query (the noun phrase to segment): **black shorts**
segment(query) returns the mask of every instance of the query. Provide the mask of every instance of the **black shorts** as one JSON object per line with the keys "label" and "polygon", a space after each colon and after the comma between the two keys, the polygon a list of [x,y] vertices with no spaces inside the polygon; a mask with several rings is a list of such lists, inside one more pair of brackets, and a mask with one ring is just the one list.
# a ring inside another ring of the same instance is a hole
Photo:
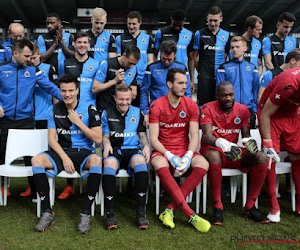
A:
{"label": "black shorts", "polygon": [[[63,151],[65,151],[65,152],[72,161],[74,165],[75,170],[82,175],[82,170],[89,157],[94,154],[95,154],[93,151],[86,149],[70,148]],[[58,173],[59,173],[64,170],[64,168],[62,160],[58,154],[54,151],[53,150],[49,150],[42,153],[43,154],[47,155],[47,156],[51,162],[54,168],[55,177]]]}
{"label": "black shorts", "polygon": [[130,175],[132,176],[134,174],[133,171],[130,166],[131,165],[131,161],[134,155],[142,155],[144,158],[142,151],[139,149],[113,149],[113,154],[110,153],[108,157],[102,161],[104,161],[111,157],[116,159],[118,164],[118,168],[121,169],[126,169],[129,174]]}

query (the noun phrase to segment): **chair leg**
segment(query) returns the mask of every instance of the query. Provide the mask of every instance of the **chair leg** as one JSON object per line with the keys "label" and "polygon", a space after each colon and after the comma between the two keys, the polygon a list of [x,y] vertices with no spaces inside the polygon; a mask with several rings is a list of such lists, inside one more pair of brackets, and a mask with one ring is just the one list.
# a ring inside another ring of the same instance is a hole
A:
{"label": "chair leg", "polygon": [[102,185],[102,184],[101,182],[100,189],[100,202],[101,216],[104,216],[104,205],[105,207],[104,200],[104,193]]}
{"label": "chair leg", "polygon": [[94,216],[95,214],[95,199],[91,206],[91,216]]}
{"label": "chair leg", "polygon": [[206,205],[207,201],[207,173],[203,178],[202,183],[203,181],[203,214],[206,214],[206,209],[207,203]]}
{"label": "chair leg", "polygon": [[237,187],[237,176],[232,176],[230,177],[230,181],[231,197],[231,203],[235,203],[236,199]]}
{"label": "chair leg", "polygon": [[0,206],[3,206],[3,200],[2,187],[2,176],[0,176]]}
{"label": "chair leg", "polygon": [[4,191],[3,202],[3,206],[6,206],[7,204],[7,195],[8,181],[9,177],[6,177],[5,175],[4,180]]}
{"label": "chair leg", "polygon": [[278,198],[279,191],[278,193],[279,188],[279,184],[280,176],[278,175],[276,175],[276,195]]}
{"label": "chair leg", "polygon": [[243,175],[243,182],[242,187],[243,191],[242,198],[242,207],[244,207],[246,203],[247,193],[247,175],[245,172]]}
{"label": "chair leg", "polygon": [[84,193],[83,192],[83,179],[82,178],[78,178],[79,185],[80,189],[80,194]]}
{"label": "chair leg", "polygon": [[201,186],[202,183],[201,182],[197,185],[196,190],[196,213],[199,214],[200,200]]}
{"label": "chair leg", "polygon": [[159,207],[160,191],[160,180],[157,174],[156,175],[156,182],[155,180],[156,184],[156,215],[159,215]]}
{"label": "chair leg", "polygon": [[291,192],[291,199],[292,211],[295,212],[296,206],[296,199],[295,197],[296,193],[295,188],[295,184],[292,177],[292,174],[290,174],[290,178]]}
{"label": "chair leg", "polygon": [[122,178],[121,177],[117,178],[119,179],[119,193],[123,192],[122,191]]}
{"label": "chair leg", "polygon": [[37,217],[40,218],[41,214],[41,200],[39,195],[37,191]]}

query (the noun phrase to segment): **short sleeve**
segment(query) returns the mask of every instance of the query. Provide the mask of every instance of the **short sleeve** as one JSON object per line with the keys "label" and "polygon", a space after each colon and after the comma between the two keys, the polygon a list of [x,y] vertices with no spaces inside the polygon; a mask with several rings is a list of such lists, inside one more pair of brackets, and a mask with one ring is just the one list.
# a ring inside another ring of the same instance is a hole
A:
{"label": "short sleeve", "polygon": [[243,115],[242,123],[242,127],[250,127],[250,112],[246,106],[245,109],[241,112]]}
{"label": "short sleeve", "polygon": [[190,117],[190,121],[194,121],[198,122],[199,120],[199,108],[195,102],[192,102],[190,106],[189,105]]}
{"label": "short sleeve", "polygon": [[110,134],[110,132],[108,124],[107,113],[105,109],[102,113],[101,119],[102,131],[103,134]]}
{"label": "short sleeve", "polygon": [[140,116],[139,123],[137,131],[138,133],[141,132],[146,132],[146,128],[144,122],[144,114],[143,116],[142,112],[140,112]]}
{"label": "short sleeve", "polygon": [[161,37],[161,30],[159,29],[155,35],[154,44],[154,49],[160,50],[158,49],[160,49]]}
{"label": "short sleeve", "polygon": [[109,40],[110,40],[109,43],[108,52],[111,53],[115,53],[117,49],[116,48],[116,43],[114,35],[111,34]]}
{"label": "short sleeve", "polygon": [[156,101],[155,101],[151,103],[149,111],[149,123],[159,123],[160,119],[160,110],[159,106],[158,106]]}
{"label": "short sleeve", "polygon": [[263,39],[262,44],[262,55],[269,54],[271,54],[271,43],[270,38],[267,37]]}
{"label": "short sleeve", "polygon": [[198,30],[195,35],[194,38],[193,49],[195,50],[199,50],[200,48],[200,34],[199,30]]}
{"label": "short sleeve", "polygon": [[48,110],[48,129],[56,129],[55,120],[54,122],[54,117],[53,106],[51,106]]}
{"label": "short sleeve", "polygon": [[90,128],[97,127],[101,126],[101,120],[99,114],[99,113],[96,108],[95,106],[91,105],[90,105],[88,109],[89,119],[89,126]]}
{"label": "short sleeve", "polygon": [[46,48],[44,39],[42,35],[41,34],[38,38],[37,43],[39,47],[39,52],[42,54],[46,52],[47,50]]}
{"label": "short sleeve", "polygon": [[96,74],[95,79],[96,81],[104,83],[106,78],[107,74],[108,65],[106,60],[103,60],[100,64]]}
{"label": "short sleeve", "polygon": [[149,43],[147,53],[149,54],[153,54],[154,52],[154,41],[152,37],[150,35],[149,38]]}
{"label": "short sleeve", "polygon": [[210,107],[206,104],[202,106],[200,113],[200,123],[201,125],[210,124],[212,125],[213,123]]}

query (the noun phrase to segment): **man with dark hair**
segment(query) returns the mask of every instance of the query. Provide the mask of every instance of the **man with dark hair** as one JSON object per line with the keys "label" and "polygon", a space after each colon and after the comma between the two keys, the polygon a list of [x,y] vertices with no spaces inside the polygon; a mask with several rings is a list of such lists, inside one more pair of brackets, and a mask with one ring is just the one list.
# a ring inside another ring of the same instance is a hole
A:
{"label": "man with dark hair", "polygon": [[287,53],[293,49],[299,47],[299,44],[295,37],[288,36],[293,27],[296,20],[295,16],[291,13],[285,12],[280,15],[276,26],[277,30],[275,34],[270,37],[265,37],[262,43],[262,53],[264,57],[264,62],[267,69],[270,70],[276,67],[280,66],[284,63]]}
{"label": "man with dark hair", "polygon": [[137,69],[136,65],[140,59],[140,49],[136,46],[130,46],[120,57],[112,58],[102,61],[95,77],[92,89],[93,93],[96,93],[96,97],[97,109],[100,111],[104,110],[115,105],[114,95],[115,93],[115,85],[123,82],[131,86],[132,90],[133,100],[136,96],[137,92]]}
{"label": "man with dark hair", "polygon": [[171,24],[160,29],[159,29],[155,35],[155,40],[154,44],[155,52],[156,57],[160,48],[160,44],[164,41],[171,40],[175,41],[177,45],[176,61],[183,63],[189,70],[190,75],[191,87],[193,93],[195,89],[194,82],[194,71],[193,46],[193,32],[183,27],[186,19],[185,16],[184,11],[180,10],[176,10],[172,15],[170,19],[171,20]]}
{"label": "man with dark hair", "polygon": [[41,55],[41,61],[49,64],[55,67],[55,68],[60,76],[62,74],[59,72],[60,64],[64,61],[66,57],[74,56],[74,53],[72,45],[73,41],[73,37],[70,33],[63,32],[63,28],[60,17],[57,13],[51,13],[47,15],[46,22],[47,28],[49,32],[48,34],[40,35],[38,38],[37,43],[39,47]]}
{"label": "man with dark hair", "polygon": [[[150,160],[150,149],[146,134],[143,116],[139,108],[131,106],[132,96],[131,87],[124,83],[115,86],[115,105],[108,108],[102,113],[103,145],[104,149],[103,153],[104,161],[104,166],[102,182],[104,192],[107,216],[106,223],[107,229],[117,228],[116,216],[114,202],[116,187],[116,176],[118,169],[123,168],[127,169],[130,176],[134,176],[137,196],[137,224],[139,229],[147,229],[149,225],[146,215],[146,196],[148,184],[148,172],[146,163]],[[140,143],[142,147],[141,150]]]}
{"label": "man with dark hair", "polygon": [[279,67],[277,67],[271,70],[266,71],[262,76],[260,80],[258,95],[258,104],[264,91],[268,85],[273,79],[274,78],[282,72],[296,67],[300,67],[300,50],[299,48],[295,48],[297,49],[294,49],[288,53],[285,59],[285,62]]}
{"label": "man with dark hair", "polygon": [[242,36],[246,39],[247,43],[247,50],[244,55],[244,59],[249,62],[253,63],[256,67],[258,69],[259,75],[261,75],[263,70],[262,61],[262,53],[261,48],[262,48],[260,40],[258,40],[262,31],[263,23],[262,19],[257,16],[253,15],[247,18],[245,22],[245,31],[243,35]]}
{"label": "man with dark hair", "polygon": [[[69,73],[76,77],[79,82],[79,99],[81,103],[84,102],[96,106],[96,95],[92,91],[93,82],[100,64],[97,60],[93,58],[88,56],[88,50],[90,46],[90,40],[87,34],[82,31],[78,31],[74,37],[74,42],[75,56],[67,59],[60,65],[62,66],[60,70],[61,74]],[[60,199],[67,199],[71,195],[75,194],[73,187],[73,178],[67,178],[67,185],[63,192],[57,197]]]}
{"label": "man with dark hair", "polygon": [[194,40],[194,55],[195,67],[198,71],[198,84],[197,101],[199,106],[201,106],[205,103],[215,100],[216,86],[216,80],[215,75],[216,71],[222,63],[224,63],[230,49],[230,36],[228,32],[220,28],[220,24],[223,20],[222,12],[220,8],[216,6],[209,8],[207,17],[208,27],[198,30],[195,35]]}
{"label": "man with dark hair", "polygon": [[216,75],[216,85],[217,85],[224,81],[229,81],[234,86],[235,94],[236,99],[238,103],[243,104],[247,106],[251,114],[250,121],[250,127],[255,128],[256,115],[257,109],[257,95],[259,83],[259,77],[258,72],[254,64],[247,62],[244,58],[245,51],[247,50],[247,44],[245,39],[241,36],[236,36],[231,39],[231,52],[233,56],[233,59],[221,65],[218,69]]}
{"label": "man with dark hair", "polygon": [[140,26],[142,23],[142,17],[139,11],[131,11],[127,17],[127,24],[128,30],[123,34],[119,35],[116,39],[117,55],[122,55],[127,48],[133,45],[137,46],[140,50],[141,54],[141,58],[137,64],[138,73],[137,78],[137,95],[135,99],[131,105],[139,107],[140,103],[140,87],[143,81],[144,76],[147,65],[151,64],[154,60],[154,42],[151,36],[148,34],[140,32]]}
{"label": "man with dark hair", "polygon": [[[35,67],[29,66],[32,54],[33,46],[29,40],[25,39],[14,42],[12,49],[12,53],[13,53],[11,61],[9,61],[0,65],[0,127],[1,131],[0,136],[0,164],[4,164],[5,160],[6,142],[9,129],[34,129],[34,110],[33,95],[36,84],[38,85],[49,94],[52,95],[58,99],[61,99],[59,90],[55,84],[49,81],[48,77],[45,76],[42,71]],[[25,157],[25,166],[31,166],[30,161]],[[30,184],[31,188],[33,188],[32,182]]]}
{"label": "man with dark hair", "polygon": [[[205,220],[198,215],[190,208],[185,199],[196,187],[201,181],[206,174],[208,169],[208,164],[204,157],[200,155],[196,151],[199,144],[199,123],[198,108],[194,101],[184,95],[187,87],[187,79],[185,70],[176,68],[171,68],[168,72],[166,80],[169,91],[168,94],[156,100],[150,105],[149,116],[150,141],[153,149],[151,157],[151,164],[155,170],[160,179],[162,186],[171,197],[173,201],[168,205],[164,212],[160,214],[159,218],[164,225],[172,229],[175,227],[173,219],[175,210],[178,208],[182,210],[189,222],[199,231],[204,233],[208,232],[211,226],[209,222]],[[186,172],[190,173],[180,188],[173,177],[174,172],[178,176],[184,175]],[[191,138],[189,141],[189,133]]]}
{"label": "man with dark hair", "polygon": [[9,38],[5,42],[0,45],[0,63],[2,63],[11,60],[12,54],[12,48],[15,42],[24,38],[25,34],[25,30],[23,25],[19,23],[11,23],[8,28],[8,36]]}
{"label": "man with dark hair", "polygon": [[115,37],[108,31],[104,29],[105,26],[107,22],[107,15],[106,11],[102,8],[96,7],[98,8],[93,9],[92,11],[92,15],[91,19],[92,27],[91,29],[87,31],[87,36],[88,35],[90,39],[89,56],[95,59],[100,62],[108,58],[115,57],[116,55],[116,48]]}
{"label": "man with dark hair", "polygon": [[[81,219],[77,229],[78,232],[84,234],[90,231],[90,226],[89,217],[92,203],[94,202],[96,194],[99,189],[100,180],[102,171],[101,166],[101,159],[94,151],[93,143],[99,144],[102,140],[102,133],[100,117],[97,110],[93,105],[80,102],[77,97],[79,93],[79,85],[76,77],[69,74],[64,74],[59,80],[59,84],[62,101],[56,104],[49,109],[48,126],[48,139],[51,149],[32,158],[33,174],[33,178],[43,206],[43,213],[41,218],[35,229],[39,232],[43,232],[51,225],[55,223],[55,218],[50,205],[49,186],[47,174],[53,177],[63,170],[71,174],[77,171],[81,176],[84,169],[89,170],[89,173],[82,178],[88,177],[86,196],[83,208],[81,212]],[[54,175],[48,172],[49,169],[54,171]]]}
{"label": "man with dark hair", "polygon": [[141,89],[141,98],[140,107],[145,117],[146,124],[148,125],[149,121],[148,111],[149,107],[149,94],[150,96],[150,103],[168,93],[168,87],[166,84],[166,77],[169,69],[174,68],[178,68],[182,69],[186,71],[187,81],[187,85],[185,93],[186,96],[191,97],[190,84],[190,79],[189,74],[185,65],[179,62],[175,61],[176,54],[177,50],[177,44],[172,40],[167,41],[163,41],[160,46],[160,60],[155,62],[151,64],[147,67],[146,72]]}
{"label": "man with dark hair", "polygon": [[[244,172],[249,172],[250,180],[247,200],[244,208],[243,215],[255,221],[263,223],[271,222],[264,216],[260,212],[255,206],[255,203],[265,179],[268,162],[266,155],[262,152],[258,151],[256,141],[250,137],[250,131],[249,120],[250,114],[246,106],[235,102],[234,89],[231,83],[226,81],[220,83],[217,88],[217,101],[210,102],[204,105],[201,110],[201,116],[200,120],[203,133],[201,144],[201,154],[205,156],[209,163],[209,168],[208,175],[212,197],[213,209],[213,214],[211,223],[215,225],[223,225],[223,205],[221,201],[222,168],[225,167],[239,169]],[[247,149],[241,149],[236,145],[240,131],[242,135],[242,141]]]}

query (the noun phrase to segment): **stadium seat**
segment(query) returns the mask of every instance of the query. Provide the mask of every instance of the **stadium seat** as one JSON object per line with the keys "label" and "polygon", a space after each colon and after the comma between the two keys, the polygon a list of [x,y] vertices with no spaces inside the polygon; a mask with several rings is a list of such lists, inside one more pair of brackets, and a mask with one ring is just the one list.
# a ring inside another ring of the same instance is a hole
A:
{"label": "stadium seat", "polygon": [[[8,185],[9,177],[27,177],[33,175],[32,171],[32,167],[28,166],[24,167],[20,166],[12,166],[11,163],[15,160],[20,157],[27,156],[34,156],[44,151],[48,150],[48,144],[47,129],[38,130],[28,129],[9,129],[7,141],[5,164],[0,166],[0,176],[4,176],[4,191],[3,202],[2,199],[2,193],[0,188],[0,204],[6,207],[7,203],[7,189]],[[40,199],[37,199],[37,216],[40,217]],[[0,187],[2,186],[2,181],[0,177]]]}

